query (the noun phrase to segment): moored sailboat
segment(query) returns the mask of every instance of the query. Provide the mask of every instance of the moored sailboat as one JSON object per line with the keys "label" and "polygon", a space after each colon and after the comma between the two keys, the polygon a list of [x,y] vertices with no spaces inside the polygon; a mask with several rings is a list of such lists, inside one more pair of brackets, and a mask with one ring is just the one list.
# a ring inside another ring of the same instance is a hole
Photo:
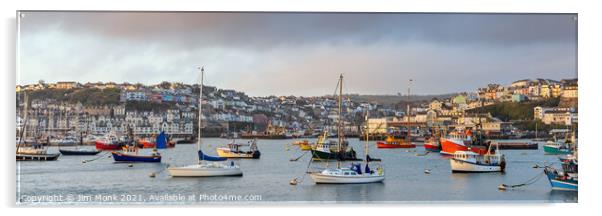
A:
{"label": "moored sailboat", "polygon": [[[381,161],[378,159],[372,159],[368,154],[368,133],[366,133],[366,140],[364,153],[365,157],[364,161],[365,165],[365,171],[362,173],[361,163],[356,164],[352,163],[349,168],[345,168],[341,167],[341,155],[337,159],[337,168],[333,169],[325,169],[319,172],[314,172],[308,173],[316,184],[347,184],[370,183],[376,183],[381,182],[385,179],[384,168],[380,165],[376,171],[370,169],[369,164],[372,161]],[[341,148],[343,141],[344,133],[342,129],[342,109],[341,109],[343,76],[340,74],[339,87],[339,106],[338,129],[338,135],[339,141],[337,145],[342,154]],[[366,115],[366,128],[367,126],[368,112]]]}
{"label": "moored sailboat", "polygon": [[228,160],[225,158],[205,155],[201,149],[201,135],[202,103],[202,98],[203,80],[204,68],[200,68],[201,72],[199,96],[198,118],[197,145],[197,149],[198,155],[197,160],[197,164],[187,165],[189,166],[170,167],[167,169],[172,177],[202,177],[225,176],[242,176],[243,172],[238,165],[234,164],[234,160],[229,163],[220,161]]}
{"label": "moored sailboat", "polygon": [[339,141],[333,141],[328,139],[328,132],[326,129],[323,134],[319,136],[315,146],[310,146],[310,150],[312,154],[312,158],[316,159],[327,160],[332,160],[336,159],[341,160],[360,160],[362,159],[357,159],[355,150],[348,146],[348,141],[343,139],[339,139]]}
{"label": "moored sailboat", "polygon": [[42,145],[34,138],[34,142],[31,147],[22,147],[23,141],[26,140],[27,134],[28,114],[29,109],[28,108],[28,98],[26,93],[24,96],[25,105],[24,106],[24,116],[25,122],[21,130],[16,149],[16,161],[54,161],[58,159],[61,154],[59,153],[48,153],[46,147]]}

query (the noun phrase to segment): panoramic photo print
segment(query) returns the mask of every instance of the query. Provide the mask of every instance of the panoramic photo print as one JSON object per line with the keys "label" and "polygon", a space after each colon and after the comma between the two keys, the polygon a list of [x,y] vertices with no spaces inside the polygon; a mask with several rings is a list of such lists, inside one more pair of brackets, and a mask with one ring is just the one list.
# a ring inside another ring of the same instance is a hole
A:
{"label": "panoramic photo print", "polygon": [[577,14],[428,13],[205,12],[50,11],[17,11],[16,138],[16,204],[25,206],[44,205],[191,205],[235,203],[300,204],[377,203],[578,203],[578,125]]}

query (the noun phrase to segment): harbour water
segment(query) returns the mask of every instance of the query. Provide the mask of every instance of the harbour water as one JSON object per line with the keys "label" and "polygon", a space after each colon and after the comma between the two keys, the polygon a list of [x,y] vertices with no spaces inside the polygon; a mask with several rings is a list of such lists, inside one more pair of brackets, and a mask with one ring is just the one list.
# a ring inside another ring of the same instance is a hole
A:
{"label": "harbour water", "polygon": [[[62,156],[56,161],[41,162],[31,161],[17,162],[17,200],[24,204],[133,204],[137,203],[152,204],[199,204],[231,201],[246,202],[292,202],[296,203],[331,202],[489,202],[509,203],[577,202],[577,192],[553,191],[544,175],[534,184],[512,190],[500,191],[497,187],[501,184],[520,184],[544,172],[541,168],[532,168],[536,165],[552,164],[556,167],[560,166],[558,156],[544,154],[541,142],[538,150],[503,150],[507,160],[506,173],[451,173],[448,157],[435,153],[419,156],[425,152],[422,146],[412,149],[375,149],[375,141],[370,141],[369,149],[371,157],[383,159],[386,176],[384,183],[348,185],[316,185],[308,175],[304,177],[310,158],[309,152],[297,161],[289,161],[304,153],[291,144],[294,140],[258,140],[258,146],[262,154],[260,159],[235,159],[245,174],[241,177],[175,178],[169,176],[166,167],[192,164],[196,162],[196,144],[179,144],[175,148],[160,150],[163,156],[162,163],[136,163],[131,167],[126,163],[115,163],[105,151],[96,156]],[[203,139],[205,152],[215,156],[215,148],[230,141],[225,139],[209,138]],[[364,142],[357,139],[350,139],[350,144],[358,152],[358,157],[363,154]],[[294,178],[303,179],[297,186],[290,185],[289,181]],[[312,167],[325,167],[326,162],[314,163]],[[48,152],[58,152],[57,147],[51,147]],[[85,163],[81,160],[100,159]],[[155,177],[150,177],[150,173],[156,173]],[[425,169],[430,170],[430,174],[425,173]],[[151,151],[145,148],[142,153]],[[330,161],[329,166],[336,164]]]}

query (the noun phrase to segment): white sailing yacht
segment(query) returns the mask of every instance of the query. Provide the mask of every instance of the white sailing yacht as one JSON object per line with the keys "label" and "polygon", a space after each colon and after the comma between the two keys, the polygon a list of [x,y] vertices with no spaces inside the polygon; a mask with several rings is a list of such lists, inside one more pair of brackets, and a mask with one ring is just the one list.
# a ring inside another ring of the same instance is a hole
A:
{"label": "white sailing yacht", "polygon": [[[382,182],[385,178],[384,169],[381,165],[374,171],[369,168],[369,163],[372,161],[381,161],[378,159],[373,159],[368,156],[368,133],[366,133],[366,142],[364,151],[365,155],[364,161],[365,165],[365,169],[362,173],[361,164],[353,164],[348,168],[342,168],[339,158],[337,161],[337,168],[333,169],[325,169],[320,172],[313,172],[309,174],[315,183],[332,184],[346,184],[369,183],[373,183]],[[341,73],[339,82],[338,121],[338,140],[339,153],[340,149],[344,134],[342,124],[342,94],[343,76]],[[368,132],[368,126],[367,122],[368,118],[368,112],[366,115],[366,129]]]}
{"label": "white sailing yacht", "polygon": [[201,67],[201,81],[199,95],[198,124],[197,153],[198,151],[197,164],[192,164],[192,165],[177,167],[169,167],[168,171],[172,177],[199,177],[222,176],[241,176],[243,173],[239,166],[232,161],[228,162],[221,162],[227,160],[226,158],[210,156],[204,154],[201,149],[201,132],[202,100],[203,81],[204,71],[204,67]]}

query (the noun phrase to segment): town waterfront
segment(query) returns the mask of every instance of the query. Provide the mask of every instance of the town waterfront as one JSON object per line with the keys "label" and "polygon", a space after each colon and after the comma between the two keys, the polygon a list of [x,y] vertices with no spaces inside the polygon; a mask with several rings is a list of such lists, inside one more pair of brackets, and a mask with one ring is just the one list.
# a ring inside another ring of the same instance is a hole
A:
{"label": "town waterfront", "polygon": [[[511,190],[501,191],[496,187],[501,184],[520,184],[544,172],[541,168],[533,168],[536,163],[540,166],[552,164],[556,167],[561,167],[557,155],[545,155],[541,143],[538,150],[503,150],[508,163],[505,173],[451,173],[448,156],[432,153],[421,156],[424,151],[422,146],[412,149],[376,149],[374,140],[370,142],[370,156],[377,158],[382,158],[386,171],[385,183],[348,185],[317,185],[307,176],[303,178],[311,155],[307,154],[297,161],[289,161],[304,153],[295,146],[290,145],[294,140],[259,140],[258,145],[262,153],[261,160],[236,160],[245,174],[241,177],[172,178],[166,170],[166,166],[179,166],[194,163],[196,154],[196,144],[179,144],[175,148],[159,150],[163,156],[163,163],[136,163],[130,168],[128,163],[115,163],[105,151],[96,156],[62,156],[56,161],[17,161],[17,199],[22,204],[194,204],[235,202],[273,202],[296,203],[329,202],[486,202],[513,203],[578,202],[578,192],[553,191],[545,177],[530,185]],[[203,139],[205,152],[215,155],[215,148],[231,141],[218,138]],[[363,141],[356,139],[350,139],[350,144],[359,154],[363,155]],[[35,198],[48,196],[61,197],[50,201],[36,202]],[[290,185],[289,181],[297,177],[304,180],[297,185]],[[48,152],[58,152],[58,147],[50,147]],[[81,161],[97,158],[99,159],[85,163]],[[312,166],[326,165],[321,162]],[[430,170],[430,174],[425,173],[425,169]],[[156,173],[155,177],[150,177],[151,173]],[[191,195],[196,198],[188,199]]]}

